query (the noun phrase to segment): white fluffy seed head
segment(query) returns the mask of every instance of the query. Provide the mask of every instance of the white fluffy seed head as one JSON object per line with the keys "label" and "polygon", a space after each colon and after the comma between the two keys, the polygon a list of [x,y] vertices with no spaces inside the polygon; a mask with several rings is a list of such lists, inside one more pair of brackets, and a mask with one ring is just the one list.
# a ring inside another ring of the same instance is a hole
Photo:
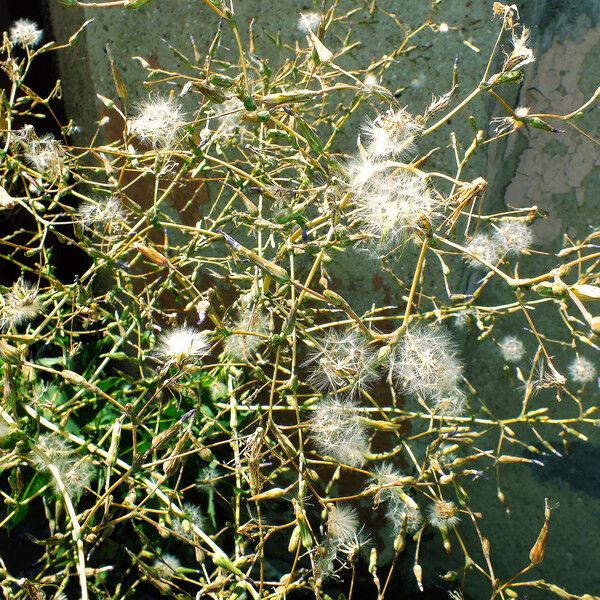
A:
{"label": "white fluffy seed head", "polygon": [[533,233],[525,224],[517,221],[506,221],[497,226],[493,236],[503,254],[518,254],[530,248],[534,241]]}
{"label": "white fluffy seed head", "polygon": [[[66,440],[56,433],[47,433],[39,435],[35,445],[43,452],[50,462],[54,464],[65,459],[74,460],[75,455],[73,450]],[[42,470],[47,468],[46,462],[34,453],[31,456],[33,463]]]}
{"label": "white fluffy seed head", "polygon": [[38,138],[34,134],[28,138],[23,138],[19,140],[24,149],[24,156],[28,163],[37,171],[42,175],[49,179],[54,179],[61,176],[65,169],[64,154],[64,150],[61,145],[52,135],[48,134]]}
{"label": "white fluffy seed head", "polygon": [[243,103],[237,96],[231,96],[223,103],[218,108],[218,112],[216,116],[218,123],[219,121],[218,134],[219,136],[226,137],[232,136],[240,126],[242,122],[241,118],[245,110]]}
{"label": "white fluffy seed head", "polygon": [[518,69],[536,60],[532,49],[527,47],[530,36],[530,30],[525,27],[523,27],[520,35],[517,35],[513,29],[512,38],[513,50],[506,58],[503,68],[503,70],[513,70]]}
{"label": "white fluffy seed head", "polygon": [[160,338],[156,353],[161,359],[178,363],[190,359],[202,357],[207,353],[210,347],[210,342],[207,334],[190,327],[181,326],[170,330],[162,334]]}
{"label": "white fluffy seed head", "polygon": [[462,367],[457,355],[456,348],[447,331],[438,325],[417,325],[407,330],[399,341],[396,349],[390,354],[391,368],[397,384],[408,393],[426,399],[441,402],[446,398],[460,393],[459,386],[462,374]]}
{"label": "white fluffy seed head", "polygon": [[302,32],[307,34],[309,30],[316,33],[320,23],[321,16],[319,12],[310,11],[301,14],[298,21],[298,29]]}
{"label": "white fluffy seed head", "polygon": [[10,40],[13,44],[32,48],[39,45],[43,37],[43,32],[36,23],[28,19],[23,18],[15,21],[10,28],[9,33]]}
{"label": "white fluffy seed head", "polygon": [[423,224],[433,219],[437,203],[423,179],[407,170],[391,172],[379,172],[369,178],[354,194],[354,201],[357,208],[356,213],[362,221],[367,232],[373,236],[376,240],[386,242],[395,242],[404,236],[422,228]]}
{"label": "white fluffy seed head", "polygon": [[331,507],[327,519],[327,532],[330,537],[336,541],[345,542],[350,542],[356,539],[359,532],[360,524],[357,512],[348,505],[338,504]]}
{"label": "white fluffy seed head", "polygon": [[379,487],[382,486],[391,486],[389,487],[383,487],[378,493],[379,499],[386,502],[394,502],[400,500],[404,493],[402,486],[394,484],[405,476],[391,464],[386,462],[381,462],[373,471],[370,480],[372,485]]}
{"label": "white fluffy seed head", "polygon": [[415,137],[421,128],[408,113],[405,109],[394,111],[389,111],[378,116],[374,119],[365,121],[362,127],[362,132],[365,142],[365,149],[369,158],[377,160],[387,157],[402,157],[413,150]]}
{"label": "white fluffy seed head", "polygon": [[176,574],[177,570],[181,568],[181,564],[178,558],[170,554],[166,553],[155,560],[152,566],[156,571],[159,577],[169,580],[173,578]]}
{"label": "white fluffy seed head", "polygon": [[38,296],[38,287],[31,284],[20,278],[13,284],[8,293],[0,297],[0,329],[5,329],[25,323],[30,321],[43,311],[43,304]]}
{"label": "white fluffy seed head", "polygon": [[430,505],[428,514],[430,524],[435,527],[441,530],[447,530],[460,522],[460,517],[456,505],[451,501],[438,500]]}
{"label": "white fluffy seed head", "polygon": [[348,160],[344,168],[344,178],[349,189],[357,197],[362,191],[364,186],[375,177],[384,173],[386,168],[384,163],[372,159],[362,154],[357,154]]}
{"label": "white fluffy seed head", "polygon": [[403,528],[410,534],[416,533],[421,527],[423,523],[423,516],[418,506],[414,503],[406,503],[399,497],[388,502],[386,506],[386,517],[391,522],[393,529],[393,537],[396,537]]}
{"label": "white fluffy seed head", "polygon": [[[56,468],[68,494],[72,500],[76,501],[84,490],[91,482],[95,476],[95,469],[90,457],[84,457],[80,459],[67,441],[56,433],[40,434],[35,446],[42,452],[45,458],[36,453],[32,453],[31,458],[32,462],[40,471],[48,471],[48,462]],[[56,479],[52,477],[52,485],[57,495],[62,493]]]}
{"label": "white fluffy seed head", "polygon": [[269,323],[268,318],[265,313],[258,308],[241,308],[235,321],[231,323],[230,329],[248,333],[235,333],[231,335],[224,340],[224,349],[227,354],[235,358],[246,360],[250,359],[264,342],[263,336],[267,334],[269,330]]}
{"label": "white fluffy seed head", "polygon": [[568,372],[571,380],[576,383],[581,384],[585,384],[593,382],[596,378],[597,374],[597,370],[594,364],[587,358],[580,356],[576,356],[568,367]]}
{"label": "white fluffy seed head", "polygon": [[369,451],[368,433],[366,427],[359,419],[357,406],[349,399],[344,399],[333,397],[329,397],[322,400],[317,407],[309,423],[309,429],[310,437],[321,455],[330,456],[341,463],[357,467],[363,464]]}
{"label": "white fluffy seed head", "polygon": [[129,132],[144,142],[151,144],[155,149],[172,147],[177,143],[181,127],[185,124],[184,115],[180,105],[173,98],[161,96],[150,97],[138,107],[136,115],[129,121]]}
{"label": "white fluffy seed head", "polygon": [[343,391],[352,395],[356,394],[362,389],[368,389],[371,383],[377,378],[376,361],[376,354],[368,345],[365,336],[353,330],[331,330],[318,340],[318,349],[314,350],[303,365],[311,369],[308,380],[315,388],[321,391]]}
{"label": "white fluffy seed head", "polygon": [[465,413],[466,403],[465,395],[459,390],[454,390],[447,394],[443,394],[435,399],[435,412],[440,415],[452,417],[462,416]]}
{"label": "white fluffy seed head", "polygon": [[475,309],[471,308],[467,308],[459,311],[454,314],[453,322],[454,326],[460,329],[465,329],[470,322],[476,317],[476,313]]}
{"label": "white fluffy seed head", "polygon": [[481,232],[475,235],[465,248],[477,258],[465,255],[466,261],[472,266],[476,268],[485,268],[478,258],[490,264],[495,265],[501,256],[501,249],[496,239],[486,233]]}
{"label": "white fluffy seed head", "polygon": [[526,350],[522,341],[517,337],[513,335],[507,335],[498,342],[498,346],[505,361],[511,363],[517,363],[524,357]]}
{"label": "white fluffy seed head", "polygon": [[174,532],[190,541],[194,541],[195,536],[194,527],[195,526],[203,530],[206,526],[206,518],[204,513],[200,507],[194,504],[185,501],[182,506],[182,510],[184,514],[184,518],[175,518],[172,523],[172,528]]}
{"label": "white fluffy seed head", "polygon": [[101,229],[105,231],[118,231],[126,224],[126,214],[117,195],[106,198],[100,198],[93,200],[88,200],[81,204],[78,210],[79,218],[82,224],[89,229]]}
{"label": "white fluffy seed head", "polygon": [[[95,468],[90,457],[87,456],[73,462],[57,465],[61,474],[62,480],[69,495],[73,499],[78,499],[85,488],[88,487],[96,475]],[[60,492],[55,484],[55,490],[58,494]]]}

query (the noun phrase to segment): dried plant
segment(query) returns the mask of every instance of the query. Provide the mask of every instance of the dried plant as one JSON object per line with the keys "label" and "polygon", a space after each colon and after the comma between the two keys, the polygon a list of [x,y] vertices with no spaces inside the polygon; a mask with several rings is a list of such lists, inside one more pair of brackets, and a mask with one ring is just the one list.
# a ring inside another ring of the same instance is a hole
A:
{"label": "dried plant", "polygon": [[[514,598],[522,588],[537,588],[562,598],[581,598],[530,574],[543,559],[550,525],[550,508],[529,557],[514,555],[514,577],[497,577],[485,517],[473,507],[481,477],[497,478],[500,502],[512,493],[499,484],[505,464],[539,464],[556,438],[584,440],[598,423],[594,398],[600,317],[592,315],[592,300],[600,299],[598,230],[575,242],[566,236],[562,251],[550,255],[552,267],[532,274],[533,252],[544,252],[529,226],[542,215],[533,207],[491,214],[485,195],[486,180],[465,178],[466,166],[480,149],[528,126],[533,135],[551,136],[593,107],[600,91],[567,116],[509,109],[502,87],[519,82],[534,56],[515,7],[494,3],[497,37],[474,90],[460,90],[455,72],[451,91],[437,94],[429,107],[404,106],[379,82],[393,61],[408,60],[412,42],[425,30],[448,33],[433,4],[430,18],[416,29],[398,28],[398,47],[374,62],[349,71],[343,58],[356,41],[341,3],[299,17],[299,30],[307,39],[295,48],[273,38],[288,60],[267,65],[239,32],[230,2],[203,0],[203,19],[212,19],[217,37],[205,53],[196,47],[174,49],[182,64],[175,72],[140,59],[147,72],[147,99],[135,105],[113,59],[114,97],[99,97],[107,110],[87,148],[72,144],[73,123],[64,125],[62,140],[44,133],[42,116],[51,117],[60,86],[42,99],[27,84],[30,67],[43,54],[65,48],[45,38],[35,23],[18,20],[3,38],[0,66],[11,82],[3,107],[0,213],[9,219],[18,214],[26,224],[2,237],[2,260],[19,274],[0,291],[0,357],[4,386],[0,417],[5,528],[12,530],[33,516],[44,521],[43,534],[31,532],[40,553],[25,577],[0,560],[1,584],[7,598],[146,598],[157,592],[175,598],[290,598],[302,591],[324,600],[334,593],[356,598],[358,585],[368,585],[372,598],[386,599],[406,555],[412,567],[399,576],[417,591],[431,585],[426,544],[436,544],[462,559],[463,568],[449,570],[442,583],[453,597],[464,597],[474,580],[485,583],[491,599]],[[359,311],[337,286],[337,258],[367,252],[373,270],[390,277],[396,304]],[[456,152],[443,169],[429,168],[437,134],[453,127],[482,96],[494,101],[503,124],[489,138],[481,128],[454,146]],[[506,375],[514,392],[498,408],[469,381],[470,365],[459,344],[459,324],[482,347],[481,358]],[[58,242],[77,250],[88,262],[73,282],[59,279],[52,246]],[[371,1],[350,3],[362,19],[376,15],[401,23]],[[536,316],[546,307],[563,335],[548,334]],[[455,272],[471,266],[475,282],[465,293]],[[141,7],[143,0],[105,1],[105,10]],[[338,145],[341,133],[357,141],[350,155]],[[110,140],[106,123],[123,134]],[[505,333],[518,320],[519,336]],[[503,57],[502,41],[513,46]]]}

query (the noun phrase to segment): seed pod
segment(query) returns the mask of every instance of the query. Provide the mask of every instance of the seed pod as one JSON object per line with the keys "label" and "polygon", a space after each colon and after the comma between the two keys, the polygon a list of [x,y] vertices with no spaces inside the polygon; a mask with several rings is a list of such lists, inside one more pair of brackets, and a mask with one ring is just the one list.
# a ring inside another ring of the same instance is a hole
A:
{"label": "seed pod", "polygon": [[417,563],[415,563],[413,567],[413,572],[418,585],[419,591],[423,592],[422,577],[422,567]]}
{"label": "seed pod", "polygon": [[296,525],[293,530],[290,539],[288,546],[288,552],[292,553],[296,552],[300,539],[300,528]]}
{"label": "seed pod", "polygon": [[283,496],[287,493],[287,489],[280,488],[276,487],[261,493],[253,496],[248,499],[256,502],[260,501],[279,498]]}
{"label": "seed pod", "polygon": [[145,245],[138,242],[133,243],[133,248],[137,250],[142,254],[149,260],[154,263],[160,266],[164,266],[170,263],[167,258],[155,249]]}
{"label": "seed pod", "polygon": [[244,573],[237,567],[233,563],[223,552],[216,552],[212,556],[212,560],[215,565],[233,573],[241,577],[245,577]]}
{"label": "seed pod", "polygon": [[550,512],[549,501],[546,497],[545,502],[545,520],[537,539],[529,554],[529,557],[532,565],[538,565],[543,559],[544,555],[549,532],[549,526]]}
{"label": "seed pod", "polygon": [[596,301],[600,300],[600,287],[587,284],[575,284],[570,288],[574,295],[579,299],[583,301]]}

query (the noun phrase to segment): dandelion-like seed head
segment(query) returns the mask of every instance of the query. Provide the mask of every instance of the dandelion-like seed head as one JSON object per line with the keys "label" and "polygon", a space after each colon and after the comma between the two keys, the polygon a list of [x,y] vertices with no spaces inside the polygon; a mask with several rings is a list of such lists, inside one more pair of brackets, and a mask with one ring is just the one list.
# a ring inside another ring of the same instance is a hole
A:
{"label": "dandelion-like seed head", "polygon": [[206,333],[202,332],[190,327],[183,326],[172,329],[161,335],[156,353],[161,359],[178,363],[194,358],[199,358],[207,354],[210,347],[210,342]]}
{"label": "dandelion-like seed head", "polygon": [[464,414],[466,401],[464,394],[458,390],[454,390],[453,392],[441,395],[440,397],[435,399],[435,412],[440,415],[454,417],[462,416]]}
{"label": "dandelion-like seed head", "polygon": [[[46,433],[40,435],[36,441],[36,445],[45,455],[51,463],[55,464],[66,459],[71,459],[75,456],[73,450],[67,441],[59,435],[55,433]],[[47,467],[46,462],[41,459],[36,453],[31,455],[33,464],[41,470],[45,470]]]}
{"label": "dandelion-like seed head", "polygon": [[298,28],[301,32],[306,33],[309,31],[316,33],[320,23],[321,17],[320,12],[310,11],[301,14],[298,21]]}
{"label": "dandelion-like seed head", "polygon": [[101,228],[105,230],[120,230],[124,225],[126,221],[126,215],[119,198],[115,196],[107,198],[100,198],[96,200],[88,200],[81,204],[78,211],[80,220],[83,225],[91,229],[96,228]]}
{"label": "dandelion-like seed head", "polygon": [[385,164],[371,159],[369,157],[359,154],[349,159],[344,169],[345,180],[349,189],[357,195],[361,193],[364,186],[373,178],[382,173],[385,169]]}
{"label": "dandelion-like seed head", "polygon": [[362,132],[365,139],[365,149],[369,157],[376,160],[386,157],[402,157],[414,149],[415,135],[422,129],[414,120],[405,109],[394,111],[389,111],[378,116],[374,119],[366,121],[362,127]]}
{"label": "dandelion-like seed head", "polygon": [[597,370],[594,364],[587,358],[580,356],[576,356],[568,367],[569,378],[574,382],[582,385],[593,382],[596,378],[597,374]]}
{"label": "dandelion-like seed head", "polygon": [[357,512],[348,505],[338,504],[330,508],[327,519],[327,531],[329,536],[336,541],[346,542],[350,542],[354,540],[359,532],[360,524]]}
{"label": "dandelion-like seed head", "polygon": [[[57,466],[61,474],[61,478],[69,495],[73,499],[78,499],[85,488],[89,486],[96,476],[96,470],[90,457],[86,456],[78,460],[62,463],[59,462]],[[59,493],[59,489],[55,486],[56,493]]]}
{"label": "dandelion-like seed head", "polygon": [[23,278],[16,281],[5,296],[0,296],[0,329],[5,329],[13,326],[17,326],[32,320],[43,311],[43,304],[38,296],[38,287],[28,283]]}
{"label": "dandelion-like seed head", "polygon": [[241,122],[241,118],[244,111],[244,103],[236,96],[230,96],[224,103],[219,106],[219,111],[216,117],[219,123],[218,132],[219,136],[227,137],[232,136],[240,126]]}
{"label": "dandelion-like seed head", "polygon": [[[31,461],[39,471],[48,471],[48,462],[56,468],[68,494],[74,502],[95,477],[95,469],[90,457],[79,458],[69,443],[57,433],[47,433],[39,436],[35,446],[41,451],[43,457],[35,452],[31,454]],[[57,495],[62,493],[56,480],[53,476],[52,485]]]}
{"label": "dandelion-like seed head", "polygon": [[503,253],[508,254],[518,254],[530,248],[534,241],[534,237],[532,231],[523,223],[516,221],[506,221],[497,226],[493,236],[494,240],[497,242]]}
{"label": "dandelion-like seed head", "polygon": [[457,355],[455,346],[447,332],[439,325],[419,325],[408,329],[400,340],[394,352],[390,354],[392,372],[398,385],[409,393],[422,398],[428,398],[436,402],[459,393],[458,387],[462,374],[462,367]]}
{"label": "dandelion-like seed head", "polygon": [[498,342],[498,346],[505,361],[511,363],[517,363],[524,357],[526,350],[522,341],[517,337],[513,335],[507,335]]}
{"label": "dandelion-like seed head", "polygon": [[177,570],[181,568],[181,564],[178,558],[171,554],[166,553],[154,560],[153,566],[159,577],[169,580],[173,578],[176,574]]}
{"label": "dandelion-like seed head", "polygon": [[352,395],[356,393],[361,389],[367,389],[377,376],[376,363],[376,354],[368,345],[364,336],[352,330],[343,331],[333,330],[325,334],[318,342],[319,348],[311,354],[304,364],[312,369],[308,378],[309,382],[317,389],[321,391],[335,391],[343,389]]}
{"label": "dandelion-like seed head", "polygon": [[231,356],[240,359],[247,360],[252,357],[264,342],[263,336],[269,331],[269,323],[267,315],[258,308],[241,308],[236,319],[229,328],[248,333],[235,333],[226,338],[224,342],[224,348],[226,353]]}
{"label": "dandelion-like seed head", "polygon": [[530,29],[523,27],[519,36],[513,30],[512,39],[513,50],[506,58],[503,68],[504,71],[516,70],[534,61],[535,57],[532,49],[527,47],[530,36]]}
{"label": "dandelion-like seed head", "polygon": [[354,201],[357,207],[357,214],[363,222],[366,230],[377,239],[388,242],[397,240],[407,233],[420,229],[425,221],[429,221],[433,219],[437,203],[423,179],[409,171],[381,173],[371,178],[355,195]]}
{"label": "dandelion-like seed head", "polygon": [[172,98],[163,96],[156,96],[148,99],[138,107],[136,116],[129,121],[129,132],[143,141],[152,145],[155,149],[162,148],[168,148],[174,146],[178,140],[180,128],[185,124],[183,111],[177,101]]}
{"label": "dandelion-like seed head", "polygon": [[461,310],[455,313],[453,320],[453,325],[459,329],[463,329],[467,327],[467,326],[475,316],[476,312],[474,308],[466,308],[468,309]]}
{"label": "dandelion-like seed head", "polygon": [[43,32],[36,23],[28,19],[23,18],[15,21],[10,28],[9,33],[9,38],[13,44],[32,48],[38,46],[43,37]]}
{"label": "dandelion-like seed head", "polygon": [[63,174],[65,168],[64,159],[64,150],[60,143],[49,133],[39,138],[30,136],[21,138],[20,142],[24,149],[24,156],[28,163],[37,171],[42,175],[50,179],[55,179]]}
{"label": "dandelion-like seed head", "polygon": [[404,503],[402,499],[405,495],[403,488],[398,482],[405,476],[390,463],[386,462],[381,462],[373,471],[370,480],[371,484],[376,487],[385,486],[391,487],[383,487],[378,493],[378,497],[381,501],[394,503],[399,501]]}
{"label": "dandelion-like seed head", "polygon": [[461,520],[456,505],[451,501],[438,500],[430,505],[428,514],[430,524],[436,528],[442,530],[446,530],[456,525]]}
{"label": "dandelion-like seed head", "polygon": [[198,477],[196,481],[196,486],[199,490],[210,493],[216,487],[220,474],[215,464],[210,464],[210,465],[200,470]]}
{"label": "dandelion-like seed head", "polygon": [[421,528],[424,519],[420,509],[415,503],[409,503],[405,502],[399,498],[397,498],[387,503],[386,512],[386,516],[392,525],[393,529],[393,537],[396,537],[403,527],[410,534],[414,534]]}
{"label": "dandelion-like seed head", "polygon": [[466,261],[475,268],[485,268],[478,258],[490,264],[495,265],[500,258],[501,252],[499,245],[496,239],[486,233],[477,233],[467,245],[466,249],[475,256],[465,256]]}
{"label": "dandelion-like seed head", "polygon": [[321,401],[315,410],[309,424],[310,437],[321,455],[330,456],[341,463],[353,466],[360,466],[365,462],[369,449],[368,433],[366,427],[358,418],[358,412],[356,404],[350,400],[333,397],[328,397]]}
{"label": "dandelion-like seed head", "polygon": [[200,507],[194,504],[185,501],[182,506],[183,518],[177,518],[173,520],[172,527],[173,531],[179,535],[191,541],[194,541],[194,525],[200,529],[204,529],[206,525],[206,518],[204,513]]}

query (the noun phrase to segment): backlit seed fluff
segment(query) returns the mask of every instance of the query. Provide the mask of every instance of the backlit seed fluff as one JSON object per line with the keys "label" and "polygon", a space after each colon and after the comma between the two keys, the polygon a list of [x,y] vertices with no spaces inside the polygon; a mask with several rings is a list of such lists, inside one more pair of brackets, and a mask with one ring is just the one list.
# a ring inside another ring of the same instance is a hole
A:
{"label": "backlit seed fluff", "polygon": [[165,553],[154,561],[153,566],[160,578],[169,580],[176,576],[177,570],[181,568],[181,564],[178,558],[171,554]]}
{"label": "backlit seed fluff", "polygon": [[369,157],[377,160],[386,157],[401,157],[413,150],[415,136],[421,129],[405,109],[394,111],[389,111],[378,116],[374,119],[365,121],[362,128],[365,149]]}
{"label": "backlit seed fluff", "polygon": [[451,417],[455,417],[462,416],[465,411],[465,406],[466,402],[464,394],[460,390],[455,390],[447,394],[444,394],[435,400],[435,404],[434,406],[436,414]]}
{"label": "backlit seed fluff", "polygon": [[588,359],[578,355],[570,364],[568,368],[569,377],[574,383],[585,384],[593,382],[596,378],[597,374],[597,370],[594,364]]}
{"label": "backlit seed fluff", "polygon": [[23,145],[25,158],[31,167],[47,178],[54,179],[62,175],[65,168],[64,159],[64,150],[60,143],[50,134],[39,137],[22,138],[17,140]]}
{"label": "backlit seed fluff", "polygon": [[9,37],[12,43],[24,47],[30,47],[32,48],[40,44],[43,37],[43,32],[36,23],[28,19],[23,18],[15,21],[10,28],[9,33]]}
{"label": "backlit seed fluff", "polygon": [[327,532],[330,537],[337,541],[344,542],[350,542],[357,538],[359,531],[360,524],[357,512],[349,506],[342,504],[331,506],[327,519]]}
{"label": "backlit seed fluff", "polygon": [[316,33],[319,26],[321,17],[320,13],[312,11],[310,11],[301,14],[298,21],[298,28],[301,32],[306,33],[310,30],[314,33]]}
{"label": "backlit seed fluff", "polygon": [[151,144],[155,149],[172,147],[178,140],[181,127],[185,124],[183,112],[177,101],[169,97],[157,96],[148,99],[139,106],[136,115],[129,121],[129,132],[138,137],[141,141]]}
{"label": "backlit seed fluff", "polygon": [[43,311],[43,305],[38,296],[38,288],[22,279],[18,279],[4,296],[0,296],[0,329],[14,327],[30,321]]}
{"label": "backlit seed fluff", "polygon": [[205,355],[208,351],[210,347],[210,342],[207,334],[190,327],[181,326],[170,330],[162,334],[159,341],[156,353],[160,358],[166,361],[181,362],[188,359],[199,358]]}
{"label": "backlit seed fluff", "polygon": [[362,389],[368,389],[371,383],[377,378],[376,361],[376,355],[373,349],[369,347],[366,338],[361,334],[352,330],[331,330],[317,340],[318,347],[313,350],[304,364],[310,371],[308,378],[309,383],[321,391],[343,391],[351,395],[358,393]]}
{"label": "backlit seed fluff", "polygon": [[86,227],[90,229],[102,229],[106,231],[116,231],[122,228],[126,220],[125,212],[118,197],[112,196],[108,198],[99,198],[95,200],[88,200],[81,204],[78,211],[80,222]]}
{"label": "backlit seed fluff", "polygon": [[269,330],[269,323],[266,314],[258,308],[243,308],[239,312],[235,321],[231,323],[231,329],[243,332],[245,333],[235,333],[227,337],[224,341],[224,349],[227,354],[235,358],[247,360],[253,356],[266,339],[264,337]]}
{"label": "backlit seed fluff", "polygon": [[451,501],[438,500],[430,505],[428,513],[429,521],[431,525],[441,530],[447,530],[460,522],[460,517],[456,505]]}
{"label": "backlit seed fluff", "polygon": [[[32,463],[41,471],[47,471],[50,463],[55,467],[68,494],[72,500],[76,501],[95,476],[95,469],[89,455],[80,459],[68,442],[57,433],[47,433],[39,436],[36,442],[36,447],[42,452],[43,456],[35,452],[31,454]],[[57,495],[63,494],[54,476],[51,483]]]}
{"label": "backlit seed fluff", "polygon": [[446,330],[438,325],[417,325],[407,330],[399,341],[397,346],[390,356],[392,373],[397,385],[408,393],[422,398],[440,402],[445,398],[460,393],[458,388],[462,374],[462,367],[457,355],[456,347]]}
{"label": "backlit seed fluff", "polygon": [[435,200],[423,179],[409,171],[403,170],[392,172],[380,172],[373,176],[360,188],[354,194],[354,201],[357,208],[356,213],[362,221],[367,232],[380,241],[394,241],[406,234],[421,228],[424,222],[432,220],[437,204]]}
{"label": "backlit seed fluff", "polygon": [[533,232],[523,223],[516,221],[506,221],[497,226],[493,235],[494,240],[504,254],[518,254],[530,248],[534,240]]}
{"label": "backlit seed fluff", "polygon": [[505,361],[511,363],[518,363],[524,356],[526,352],[523,342],[517,337],[512,335],[504,336],[498,343],[498,346]]}
{"label": "backlit seed fluff", "polygon": [[400,471],[396,470],[392,464],[386,462],[382,462],[373,471],[370,480],[372,486],[381,487],[376,496],[379,500],[386,502],[403,502],[402,498],[406,496],[402,486],[398,483],[404,476]]}
{"label": "backlit seed fluff", "polygon": [[368,432],[365,425],[359,420],[358,407],[349,399],[329,397],[322,400],[317,407],[309,422],[309,434],[320,455],[331,457],[343,464],[358,467],[364,464],[369,450]]}
{"label": "backlit seed fluff", "polygon": [[476,268],[486,268],[482,261],[495,266],[501,255],[500,247],[496,240],[486,233],[477,233],[467,245],[466,248],[473,256],[465,255],[466,261],[472,266]]}
{"label": "backlit seed fluff", "polygon": [[182,510],[184,514],[182,518],[177,517],[172,522],[172,528],[175,533],[184,538],[190,541],[194,541],[195,537],[194,526],[202,530],[206,527],[206,518],[204,513],[200,507],[190,502],[185,502],[182,506]]}
{"label": "backlit seed fluff", "polygon": [[415,534],[421,527],[424,519],[420,509],[412,499],[412,503],[403,502],[400,498],[395,501],[388,502],[386,508],[386,516],[393,528],[393,538],[404,528],[408,534]]}

